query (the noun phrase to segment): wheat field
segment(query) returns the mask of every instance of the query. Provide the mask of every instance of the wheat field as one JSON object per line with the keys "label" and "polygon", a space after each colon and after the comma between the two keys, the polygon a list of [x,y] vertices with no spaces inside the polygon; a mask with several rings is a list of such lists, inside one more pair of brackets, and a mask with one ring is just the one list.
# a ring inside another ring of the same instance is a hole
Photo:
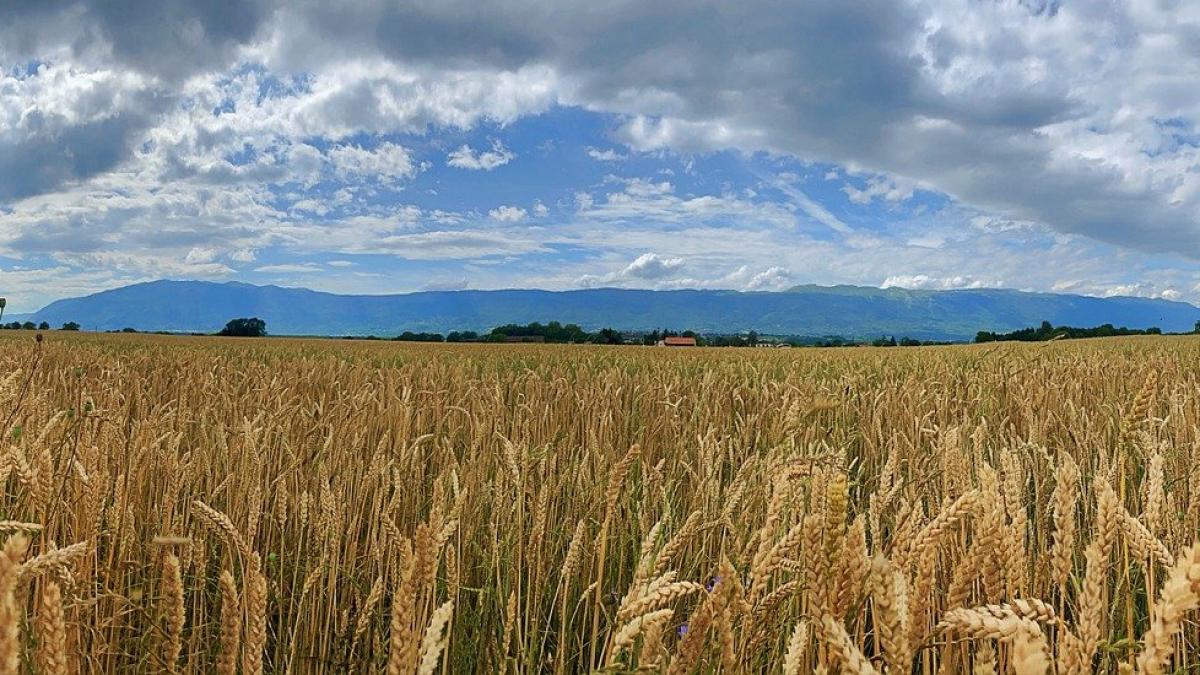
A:
{"label": "wheat field", "polygon": [[134,672],[239,673],[381,672],[954,673],[1196,672],[1200,667],[1200,546],[1200,340],[1163,338],[903,349],[725,350],[517,345],[455,345],[46,334],[7,332],[0,337],[0,410],[5,488],[0,498],[0,673]]}

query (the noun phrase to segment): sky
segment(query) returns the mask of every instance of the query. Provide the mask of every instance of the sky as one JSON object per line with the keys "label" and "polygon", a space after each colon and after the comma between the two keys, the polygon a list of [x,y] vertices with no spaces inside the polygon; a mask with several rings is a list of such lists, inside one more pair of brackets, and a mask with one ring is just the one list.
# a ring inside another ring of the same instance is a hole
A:
{"label": "sky", "polygon": [[726,0],[591,1],[541,0],[338,1],[8,0],[0,5],[0,289],[12,312],[33,311],[52,300],[160,278],[250,282],[369,294],[437,289],[638,287],[778,290],[805,283],[945,289],[983,287],[1200,300],[1200,3],[1186,0]]}

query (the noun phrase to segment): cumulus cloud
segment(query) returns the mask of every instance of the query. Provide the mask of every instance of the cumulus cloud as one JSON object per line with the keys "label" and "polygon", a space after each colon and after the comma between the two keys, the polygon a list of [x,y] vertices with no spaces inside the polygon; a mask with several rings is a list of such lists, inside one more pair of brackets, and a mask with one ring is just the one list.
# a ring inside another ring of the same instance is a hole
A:
{"label": "cumulus cloud", "polygon": [[229,255],[229,259],[234,262],[243,263],[249,263],[254,262],[257,258],[257,253],[254,249],[248,248],[232,250]]}
{"label": "cumulus cloud", "polygon": [[509,163],[516,157],[515,153],[505,147],[499,140],[494,141],[490,150],[477,151],[465,144],[448,154],[447,165],[452,167],[470,170],[478,170],[489,171]]}
{"label": "cumulus cloud", "polygon": [[649,252],[641,255],[621,269],[605,274],[583,274],[574,281],[577,286],[591,288],[608,286],[625,287],[648,287],[662,289],[695,288],[717,288],[747,291],[777,291],[792,285],[792,275],[787,269],[777,266],[761,269],[754,269],[747,265],[742,265],[726,273],[708,278],[686,275],[687,262],[681,257]]}
{"label": "cumulus cloud", "polygon": [[217,253],[215,249],[210,247],[193,247],[184,258],[184,262],[190,264],[198,264],[209,263],[216,259]]}
{"label": "cumulus cloud", "polygon": [[623,268],[615,272],[604,275],[584,275],[578,279],[578,285],[586,287],[594,287],[608,285],[618,285],[630,282],[654,282],[661,281],[677,274],[683,267],[685,262],[682,258],[665,256],[650,252],[641,255]]}
{"label": "cumulus cloud", "polygon": [[524,220],[528,214],[524,208],[508,205],[503,205],[489,211],[488,214],[491,219],[500,222],[518,222]]}
{"label": "cumulus cloud", "polygon": [[646,253],[636,259],[619,273],[620,277],[627,278],[649,280],[660,279],[670,275],[683,266],[683,259],[675,257],[664,257],[654,253]]}
{"label": "cumulus cloud", "polygon": [[915,185],[910,181],[889,177],[876,176],[869,179],[864,187],[860,189],[851,184],[844,185],[842,189],[851,202],[858,204],[868,204],[877,199],[883,199],[889,202],[899,202],[909,200],[914,195]]}
{"label": "cumulus cloud", "polygon": [[1178,290],[1168,287],[1163,287],[1153,283],[1141,282],[1114,285],[1104,289],[1103,297],[1140,297],[1170,300],[1181,300],[1182,294]]}
{"label": "cumulus cloud", "polygon": [[757,272],[744,264],[737,269],[718,280],[716,284],[722,286],[726,286],[740,290],[755,291],[776,291],[783,290],[793,285],[793,277],[789,270],[779,266],[775,266]]}
{"label": "cumulus cloud", "polygon": [[329,150],[328,156],[338,176],[344,179],[375,177],[387,182],[393,182],[403,179],[411,178],[418,170],[407,150],[401,146],[389,142],[385,142],[372,150],[352,145],[339,145]]}

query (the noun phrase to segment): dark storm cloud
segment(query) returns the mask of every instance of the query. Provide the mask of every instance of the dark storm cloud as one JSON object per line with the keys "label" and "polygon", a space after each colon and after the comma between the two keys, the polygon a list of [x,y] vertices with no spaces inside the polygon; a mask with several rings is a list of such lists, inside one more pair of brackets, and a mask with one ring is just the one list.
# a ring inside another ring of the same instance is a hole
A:
{"label": "dark storm cloud", "polygon": [[255,0],[94,0],[87,2],[64,0],[14,0],[0,5],[0,33],[4,43],[0,52],[37,59],[51,49],[64,47],[82,59],[112,59],[121,64],[168,79],[182,78],[199,71],[226,66],[236,48],[250,42],[272,13],[275,3]]}
{"label": "dark storm cloud", "polygon": [[109,115],[81,123],[66,122],[56,113],[33,110],[24,116],[22,127],[0,136],[0,202],[45,193],[65,184],[84,180],[112,169],[125,159],[140,140],[143,132],[154,123],[165,102],[152,95],[137,96],[131,109],[115,110]]}
{"label": "dark storm cloud", "polygon": [[10,200],[43,193],[109,171],[127,159],[164,112],[180,98],[176,83],[196,73],[227,67],[237,48],[253,37],[271,11],[266,4],[228,0],[193,2],[186,0],[106,0],[86,3],[57,0],[20,0],[0,4],[0,72],[23,68],[30,78],[40,77],[38,69],[48,67],[61,78],[63,67],[54,69],[55,62],[69,63],[81,73],[91,69],[136,75],[137,82],[121,76],[84,84],[86,95],[70,97],[58,96],[54,89],[72,89],[61,82],[48,84],[32,95],[20,87],[9,93],[0,86],[0,114],[8,104],[16,109],[13,125],[5,126],[0,115],[0,200]]}

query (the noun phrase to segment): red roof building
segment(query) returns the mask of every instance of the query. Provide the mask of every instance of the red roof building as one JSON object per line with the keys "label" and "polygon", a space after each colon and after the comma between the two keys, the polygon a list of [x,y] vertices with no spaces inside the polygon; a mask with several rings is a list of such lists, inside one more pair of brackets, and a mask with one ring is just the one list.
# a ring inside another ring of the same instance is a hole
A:
{"label": "red roof building", "polygon": [[666,346],[684,346],[693,347],[697,346],[696,338],[692,337],[665,337],[660,342],[661,345]]}

